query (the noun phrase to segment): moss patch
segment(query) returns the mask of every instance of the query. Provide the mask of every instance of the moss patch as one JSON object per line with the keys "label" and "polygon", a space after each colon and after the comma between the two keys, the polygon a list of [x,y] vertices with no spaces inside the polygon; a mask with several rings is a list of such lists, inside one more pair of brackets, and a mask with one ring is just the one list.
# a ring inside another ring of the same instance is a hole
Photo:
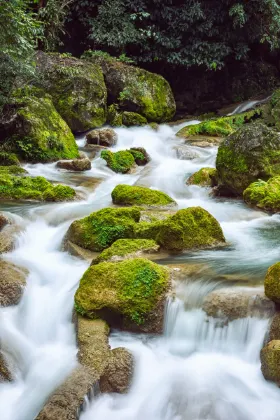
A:
{"label": "moss patch", "polygon": [[2,152],[0,150],[0,166],[17,166],[19,165],[19,161],[16,155],[12,153]]}
{"label": "moss patch", "polygon": [[78,220],[72,223],[68,231],[67,236],[70,241],[86,249],[94,251],[101,251],[109,246],[118,239],[123,238],[134,238],[134,224],[140,220],[140,210],[135,207],[131,208],[124,208],[118,209],[110,208],[106,208],[93,213],[89,216],[83,219]]}
{"label": "moss patch", "polygon": [[187,184],[192,185],[199,185],[205,187],[209,186],[210,187],[217,185],[217,172],[215,168],[211,168],[205,167],[207,168],[202,168],[189,177]]}
{"label": "moss patch", "polygon": [[125,126],[143,126],[148,124],[147,119],[141,115],[137,113],[133,112],[129,112],[125,111],[122,115],[122,121]]}
{"label": "moss patch", "polygon": [[268,298],[277,303],[280,303],[280,262],[278,262],[270,267],[268,270],[266,275],[264,284],[265,294]]}
{"label": "moss patch", "polygon": [[112,170],[117,173],[126,173],[131,169],[135,162],[133,155],[130,151],[121,151],[113,153],[113,152],[106,150],[105,150],[101,152],[101,158],[102,158],[107,162],[107,166]]}
{"label": "moss patch", "polygon": [[107,319],[106,312],[120,315],[136,324],[140,325],[144,323],[146,318],[154,308],[167,290],[169,277],[168,270],[146,259],[138,258],[115,263],[106,262],[91,266],[85,273],[82,278],[78,289],[75,295],[75,306],[77,311],[83,315],[93,318],[102,316]]}
{"label": "moss patch", "polygon": [[174,200],[166,194],[160,191],[154,190],[144,187],[136,186],[132,186],[120,184],[121,185],[116,186],[112,192],[112,199],[114,204],[123,205],[133,205],[156,206],[161,206],[172,205],[176,204]]}
{"label": "moss patch", "polygon": [[122,257],[127,256],[131,254],[134,254],[139,251],[146,252],[156,252],[159,247],[154,240],[140,239],[120,239],[115,242],[108,248],[101,253],[94,261],[93,259],[93,264],[95,264],[112,259],[114,257]]}
{"label": "moss patch", "polygon": [[0,199],[16,199],[27,200],[50,201],[65,201],[72,200],[75,196],[75,192],[71,187],[60,185],[54,185],[49,182],[43,177],[35,177],[21,176],[21,177],[0,172]]}
{"label": "moss patch", "polygon": [[280,340],[271,340],[261,351],[261,368],[263,375],[267,380],[277,382],[275,383],[280,384],[280,368],[279,370],[280,362]]}
{"label": "moss patch", "polygon": [[244,191],[243,196],[245,202],[251,205],[256,206],[262,209],[274,212],[278,212],[280,209],[280,176],[275,176],[277,177],[270,178],[267,182],[260,180],[251,184],[248,188]]}

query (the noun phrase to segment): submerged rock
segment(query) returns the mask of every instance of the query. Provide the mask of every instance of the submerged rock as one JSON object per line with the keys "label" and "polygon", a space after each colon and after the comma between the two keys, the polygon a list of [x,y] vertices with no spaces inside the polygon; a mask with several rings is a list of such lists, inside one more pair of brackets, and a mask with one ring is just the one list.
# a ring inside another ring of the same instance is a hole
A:
{"label": "submerged rock", "polygon": [[71,171],[79,172],[89,170],[91,169],[91,162],[87,157],[83,157],[81,158],[75,159],[71,161],[60,161],[55,165],[59,168]]}
{"label": "submerged rock", "polygon": [[87,132],[86,138],[87,144],[100,145],[98,146],[110,147],[114,146],[117,142],[117,134],[113,129],[107,128],[103,128],[101,129],[91,130],[88,134]]}
{"label": "submerged rock", "polygon": [[280,303],[280,262],[279,262],[269,267],[269,268],[266,275],[264,284],[265,294],[267,297],[273,301],[278,304]]}
{"label": "submerged rock", "polygon": [[28,272],[24,269],[6,261],[0,259],[0,306],[3,307],[19,304],[18,303],[23,293],[25,284],[26,284],[26,279]]}
{"label": "submerged rock", "polygon": [[216,290],[207,295],[203,303],[203,309],[207,314],[208,316],[220,318],[230,321],[235,319],[244,318],[248,316],[256,316],[262,318],[269,318],[275,311],[275,305],[266,297],[261,289],[243,288],[226,288],[224,289]]}
{"label": "submerged rock", "polygon": [[4,143],[1,149],[6,149],[17,154],[22,160],[34,162],[44,162],[53,161],[61,159],[72,159],[78,157],[78,149],[73,135],[70,129],[66,123],[61,117],[54,106],[50,96],[46,94],[42,90],[31,87],[26,87],[15,92],[13,99],[13,106],[14,114],[8,123],[2,123],[0,126],[0,134],[4,139]]}
{"label": "submerged rock", "polygon": [[61,386],[57,388],[55,392],[50,396],[44,407],[36,418],[36,420],[77,420],[77,416],[79,416],[85,397],[90,394],[93,386],[94,380],[91,374],[85,367],[79,366],[71,373]]}
{"label": "submerged rock", "polygon": [[265,180],[276,175],[280,174],[280,134],[260,123],[254,123],[242,127],[234,133],[225,139],[218,149],[216,164],[219,181],[221,185],[235,195],[241,195],[246,188],[253,182],[260,178]]}
{"label": "submerged rock", "polygon": [[[159,309],[159,305],[164,302],[169,284],[169,273],[167,269],[146,259],[140,258],[130,259],[115,263],[109,262],[104,262],[96,265],[92,265],[84,274],[75,295],[75,307],[78,313],[93,318],[100,317],[114,327],[147,332],[158,332],[159,327],[162,331],[164,310],[164,303]],[[155,311],[154,322],[156,318],[157,323],[152,325],[152,319]],[[158,318],[162,319],[160,323]]]}
{"label": "submerged rock", "polygon": [[175,148],[177,156],[178,159],[183,160],[192,160],[200,157],[199,153],[192,148],[191,146],[187,145],[180,145]]}
{"label": "submerged rock", "polygon": [[151,189],[146,187],[125,185],[121,184],[116,186],[112,192],[112,199],[114,204],[123,205],[136,205],[157,207],[174,206],[176,205],[176,202],[170,197],[166,194],[160,191]]}
{"label": "submerged rock", "polygon": [[119,239],[110,246],[110,247],[103,251],[101,253],[97,258],[92,261],[92,264],[97,264],[104,261],[111,262],[115,262],[130,258],[136,258],[147,256],[147,254],[155,253],[159,251],[159,246],[154,240],[142,239]]}
{"label": "submerged rock", "polygon": [[104,372],[99,381],[100,391],[103,393],[111,393],[113,392],[122,394],[128,392],[132,380],[134,363],[133,355],[125,348],[119,348],[114,349],[110,352],[110,356],[107,367],[105,368]]}
{"label": "submerged rock", "polygon": [[280,367],[279,369],[280,363],[280,340],[272,340],[262,349],[260,354],[261,360],[261,368],[264,378],[270,381],[276,382],[280,386]]}
{"label": "submerged rock", "polygon": [[206,168],[202,168],[198,171],[191,175],[187,181],[188,186],[189,185],[197,185],[205,187],[210,186],[208,187],[213,187],[217,185],[217,172],[215,168],[211,168],[207,167]]}
{"label": "submerged rock", "polygon": [[250,205],[255,206],[261,209],[274,212],[279,212],[280,208],[280,176],[275,176],[277,177],[270,178],[267,182],[260,180],[249,185],[243,193],[243,197],[245,202]]}
{"label": "submerged rock", "polygon": [[105,150],[101,152],[101,158],[105,160],[107,164],[108,167],[113,171],[117,173],[127,173],[132,169],[135,164],[135,160],[133,154],[129,151],[127,150],[115,152],[116,153],[106,150]]}
{"label": "submerged rock", "polygon": [[37,67],[41,77],[41,85],[51,96],[58,112],[67,123],[73,132],[77,132],[101,126],[106,122],[107,92],[101,67],[98,64],[90,63],[84,60],[79,60],[75,58],[63,57],[59,54],[48,54],[41,52],[37,52]]}

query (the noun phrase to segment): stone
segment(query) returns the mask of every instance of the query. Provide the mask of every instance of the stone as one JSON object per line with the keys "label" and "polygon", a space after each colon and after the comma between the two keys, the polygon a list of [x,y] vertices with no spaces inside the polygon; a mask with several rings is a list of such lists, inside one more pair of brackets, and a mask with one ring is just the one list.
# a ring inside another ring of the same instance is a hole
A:
{"label": "stone", "polygon": [[104,372],[101,377],[99,383],[101,393],[113,393],[113,392],[122,394],[128,392],[132,379],[133,374],[134,360],[133,355],[125,348],[117,348],[112,350],[110,356],[107,367],[105,368]]}
{"label": "stone", "polygon": [[91,169],[91,161],[87,158],[78,158],[80,159],[75,159],[71,161],[61,161],[57,162],[56,166],[61,169],[69,170],[70,171],[75,171],[79,172],[89,170]]}
{"label": "stone", "polygon": [[255,207],[259,208],[263,210],[268,211],[275,213],[280,211],[280,176],[276,176],[271,178],[266,182],[261,180],[256,181],[248,186],[243,193],[243,198],[246,204]]}
{"label": "stone", "polygon": [[135,160],[133,155],[130,151],[126,150],[115,152],[104,150],[103,152],[102,150],[100,157],[106,161],[108,167],[113,171],[117,173],[122,173],[124,174],[129,172],[134,168],[135,164]]}
{"label": "stone", "polygon": [[181,145],[175,147],[177,158],[181,160],[192,160],[196,159],[200,157],[199,153],[197,151],[193,150],[193,148],[188,145]]}
{"label": "stone", "polygon": [[0,231],[0,254],[12,251],[14,249],[16,242],[17,235],[22,231],[21,227],[15,224],[6,224]]}
{"label": "stone", "polygon": [[129,149],[130,152],[133,156],[135,160],[135,163],[139,166],[143,166],[147,164],[151,159],[145,148],[141,147],[134,147]]}
{"label": "stone", "polygon": [[158,207],[163,208],[167,206],[172,207],[176,206],[176,202],[170,197],[166,194],[162,192],[157,190],[153,190],[147,187],[135,186],[120,184],[114,188],[111,194],[112,198],[114,204],[121,205],[138,205],[150,207]]}
{"label": "stone", "polygon": [[193,174],[188,178],[187,183],[189,185],[198,185],[204,187],[213,187],[217,185],[217,172],[215,168],[201,168],[201,169]]}
{"label": "stone", "polygon": [[15,265],[4,260],[0,260],[0,306],[4,307],[18,304],[21,297],[23,293],[26,283],[26,279],[28,272],[24,269]]}
{"label": "stone", "polygon": [[266,380],[272,381],[280,385],[280,340],[271,340],[266,346],[262,348],[260,357],[261,359],[261,368],[263,375]]}
{"label": "stone", "polygon": [[147,119],[143,116],[137,113],[133,112],[128,112],[126,111],[122,113],[122,124],[128,127],[133,126],[144,126],[148,124],[148,123]]}
{"label": "stone", "polygon": [[264,285],[265,295],[270,299],[276,303],[280,304],[280,262],[279,262],[269,267],[265,278]]}
{"label": "stone", "polygon": [[117,142],[117,134],[113,129],[109,128],[103,128],[101,129],[91,130],[91,131],[87,133],[86,138],[87,144],[90,145],[95,145],[107,147],[111,147],[115,145]]}

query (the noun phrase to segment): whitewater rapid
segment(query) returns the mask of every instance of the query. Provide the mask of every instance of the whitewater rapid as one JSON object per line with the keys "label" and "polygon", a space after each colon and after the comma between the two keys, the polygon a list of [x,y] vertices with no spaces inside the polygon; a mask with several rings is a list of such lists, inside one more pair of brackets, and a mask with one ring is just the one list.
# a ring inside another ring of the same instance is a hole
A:
{"label": "whitewater rapid", "polygon": [[[0,420],[33,420],[51,393],[66,377],[77,364],[77,351],[74,327],[72,323],[73,295],[88,264],[60,250],[63,238],[71,222],[101,208],[111,205],[111,192],[115,186],[121,183],[142,185],[162,190],[174,198],[180,208],[200,206],[208,210],[220,222],[230,246],[225,249],[182,254],[176,257],[169,257],[161,263],[207,263],[215,273],[210,279],[198,273],[195,280],[187,278],[178,286],[176,300],[168,302],[165,333],[162,338],[113,332],[110,339],[111,347],[125,346],[133,352],[135,359],[135,373],[130,392],[126,395],[103,395],[93,400],[80,417],[84,420],[277,420],[280,407],[280,392],[276,386],[265,381],[260,372],[259,352],[262,346],[269,320],[254,318],[233,321],[223,327],[208,319],[200,307],[206,294],[223,284],[215,279],[220,273],[246,277],[246,284],[260,285],[267,267],[280,259],[279,245],[277,239],[280,228],[280,218],[247,208],[240,200],[224,200],[211,197],[207,188],[186,185],[187,178],[202,167],[214,167],[217,147],[203,149],[192,146],[199,156],[191,161],[177,159],[176,147],[184,143],[174,135],[179,127],[160,126],[158,132],[146,127],[117,129],[118,141],[113,151],[131,147],[144,147],[153,159],[146,167],[140,167],[132,174],[123,175],[115,174],[107,168],[105,162],[97,155],[92,161],[92,169],[82,174],[73,174],[56,168],[55,164],[24,165],[32,176],[42,175],[53,181],[62,182],[75,187],[84,200],[71,203],[13,206],[6,203],[3,209],[21,220],[24,230],[18,237],[16,249],[2,258],[29,269],[27,285],[19,306],[0,309],[0,343],[5,355],[13,367],[15,378],[13,382],[0,384]],[[79,147],[84,147],[85,138],[77,140]],[[93,179],[98,181],[93,189]]]}

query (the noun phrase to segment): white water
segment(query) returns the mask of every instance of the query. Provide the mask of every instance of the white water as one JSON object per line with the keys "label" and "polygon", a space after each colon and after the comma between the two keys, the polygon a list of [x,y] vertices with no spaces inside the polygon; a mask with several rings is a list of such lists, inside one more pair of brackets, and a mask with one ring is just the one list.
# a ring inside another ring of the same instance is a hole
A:
{"label": "white water", "polygon": [[[280,404],[280,393],[276,387],[263,379],[259,367],[259,354],[268,320],[254,318],[235,321],[223,328],[215,326],[213,321],[205,322],[205,315],[200,308],[204,296],[215,288],[221,286],[215,278],[221,273],[247,277],[248,282],[258,284],[266,269],[280,257],[277,232],[280,227],[280,217],[251,210],[238,200],[226,201],[209,197],[209,189],[185,185],[189,175],[202,167],[215,165],[216,148],[207,149],[195,148],[200,157],[191,161],[177,160],[174,147],[183,142],[174,136],[178,127],[161,126],[158,132],[145,128],[117,129],[119,140],[115,150],[136,146],[144,146],[153,159],[148,165],[129,175],[116,175],[106,168],[104,161],[98,157],[93,160],[91,171],[76,175],[57,170],[54,164],[25,165],[31,175],[39,175],[75,186],[86,199],[80,202],[4,208],[21,215],[25,224],[25,231],[19,236],[17,247],[6,259],[27,268],[29,272],[26,289],[20,304],[16,307],[0,309],[0,334],[1,346],[12,363],[15,371],[15,381],[0,385],[0,420],[33,420],[50,394],[76,365],[76,348],[74,328],[71,322],[73,295],[87,264],[60,250],[61,241],[71,221],[111,204],[110,192],[118,183],[139,184],[163,190],[176,199],[180,208],[199,205],[210,211],[221,223],[227,239],[231,245],[230,249],[184,254],[176,258],[170,258],[168,262],[208,262],[215,273],[209,278],[198,274],[194,281],[187,280],[178,287],[178,298],[168,306],[166,320],[166,334],[159,338],[116,333],[111,338],[112,346],[124,345],[134,352],[136,360],[136,369],[131,391],[125,396],[107,395],[96,399],[82,416],[82,420],[139,420],[145,418],[149,420],[277,420]],[[101,182],[94,191],[86,182],[97,177]]]}

